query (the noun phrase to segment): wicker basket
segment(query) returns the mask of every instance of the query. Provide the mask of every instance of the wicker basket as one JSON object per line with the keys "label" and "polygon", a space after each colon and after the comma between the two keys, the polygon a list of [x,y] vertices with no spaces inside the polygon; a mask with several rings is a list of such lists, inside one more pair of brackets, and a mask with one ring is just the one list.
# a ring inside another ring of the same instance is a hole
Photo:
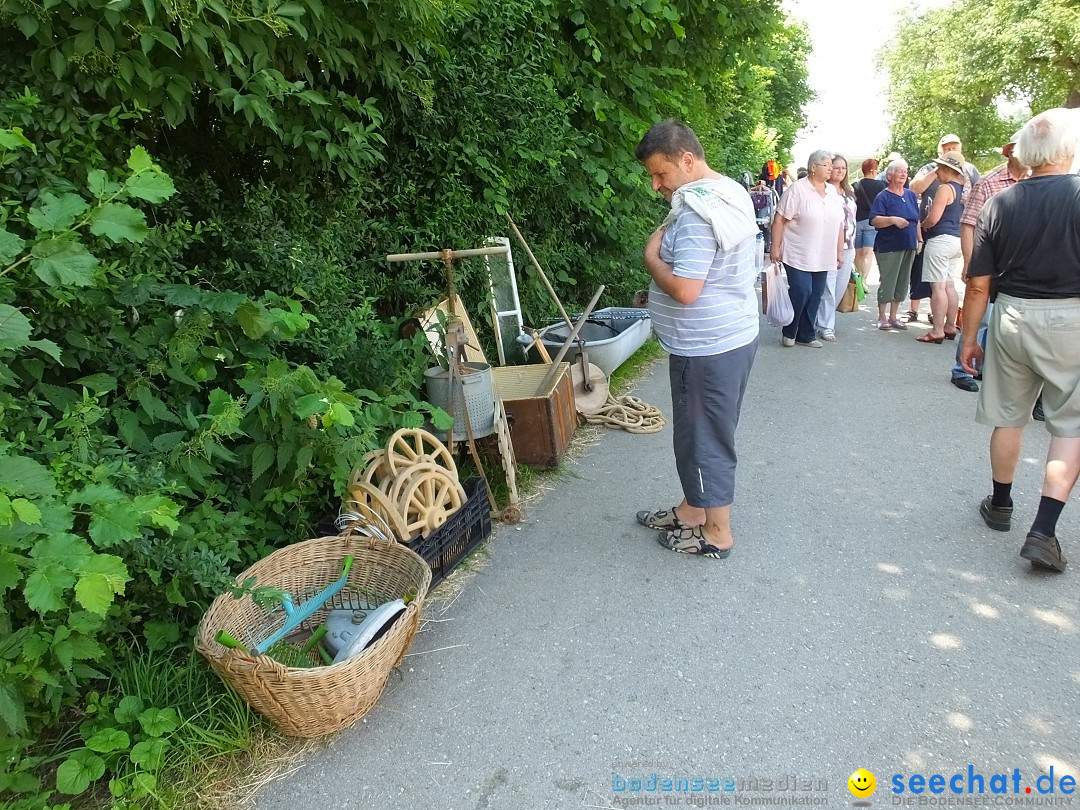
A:
{"label": "wicker basket", "polygon": [[[273,585],[294,594],[316,592],[339,577],[345,555],[355,556],[346,587],[373,590],[396,599],[413,590],[416,596],[386,634],[360,655],[336,665],[310,668],[289,668],[266,656],[250,657],[241,650],[227,648],[213,639],[221,629],[244,641],[247,629],[266,622],[266,612],[248,598],[236,599],[228,594],[217,596],[200,623],[195,644],[215,672],[252,706],[286,734],[306,738],[317,737],[343,729],[361,718],[377,701],[393,668],[406,653],[418,628],[421,609],[431,581],[430,567],[420,556],[399,543],[378,541],[354,535],[310,539],[278,550],[239,575],[237,583],[254,576],[260,586]],[[310,621],[318,625],[325,616],[323,608]]]}

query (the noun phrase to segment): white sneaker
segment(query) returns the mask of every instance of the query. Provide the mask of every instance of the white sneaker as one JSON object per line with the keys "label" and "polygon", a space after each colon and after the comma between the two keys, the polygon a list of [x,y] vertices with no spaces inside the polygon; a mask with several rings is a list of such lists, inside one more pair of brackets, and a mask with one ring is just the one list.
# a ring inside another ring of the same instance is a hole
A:
{"label": "white sneaker", "polygon": [[795,339],[784,336],[781,341],[781,345],[785,347],[793,347],[795,344]]}
{"label": "white sneaker", "polygon": [[812,348],[819,348],[823,347],[823,343],[820,340],[814,339],[808,342],[802,342],[798,344],[800,345]]}
{"label": "white sneaker", "polygon": [[820,339],[824,341],[835,342],[837,339],[834,330],[826,329],[819,333]]}

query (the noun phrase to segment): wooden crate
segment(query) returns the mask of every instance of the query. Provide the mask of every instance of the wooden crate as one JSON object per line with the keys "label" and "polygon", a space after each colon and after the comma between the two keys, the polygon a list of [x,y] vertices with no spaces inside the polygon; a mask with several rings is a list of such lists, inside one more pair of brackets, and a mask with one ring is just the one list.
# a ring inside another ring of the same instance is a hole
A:
{"label": "wooden crate", "polygon": [[559,363],[559,369],[544,392],[536,392],[550,366],[546,364],[500,367],[493,369],[496,394],[502,401],[510,422],[512,443],[517,461],[534,467],[555,468],[561,462],[576,425],[576,413],[570,363]]}

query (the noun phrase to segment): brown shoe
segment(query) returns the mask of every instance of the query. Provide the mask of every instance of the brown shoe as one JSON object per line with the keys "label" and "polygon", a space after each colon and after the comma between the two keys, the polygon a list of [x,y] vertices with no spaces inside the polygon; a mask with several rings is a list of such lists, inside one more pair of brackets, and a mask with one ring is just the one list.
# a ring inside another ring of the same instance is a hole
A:
{"label": "brown shoe", "polygon": [[1009,531],[1011,528],[1011,518],[1014,507],[996,507],[992,505],[992,496],[986,496],[980,504],[979,510],[980,514],[989,528],[999,531]]}
{"label": "brown shoe", "polygon": [[1030,561],[1035,566],[1060,572],[1064,570],[1068,562],[1062,553],[1058,539],[1054,536],[1047,536],[1041,533],[1032,531],[1027,536],[1026,540],[1019,553],[1021,557]]}

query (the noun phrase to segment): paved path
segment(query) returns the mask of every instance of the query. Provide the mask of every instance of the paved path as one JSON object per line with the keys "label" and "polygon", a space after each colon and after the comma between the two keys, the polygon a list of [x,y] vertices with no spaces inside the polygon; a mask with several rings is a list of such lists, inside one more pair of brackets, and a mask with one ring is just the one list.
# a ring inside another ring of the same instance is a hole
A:
{"label": "paved path", "polygon": [[[986,778],[1019,770],[1021,794],[1053,766],[1057,798],[1062,774],[1080,775],[1080,505],[1071,502],[1058,526],[1074,565],[1061,576],[1034,574],[1016,554],[1037,505],[1047,435],[1040,424],[1028,429],[1014,492],[1018,524],[1009,535],[985,529],[975,508],[988,489],[987,429],[973,422],[976,396],[947,384],[954,344],[920,345],[912,339],[922,332],[879,333],[868,309],[838,318],[839,342],[820,349],[779,347],[778,331],[765,324],[739,431],[740,466],[734,517],[736,552],[720,562],[666,552],[632,517],[637,509],[669,507],[678,497],[669,430],[647,437],[612,431],[577,461],[517,528],[500,528],[490,547],[490,559],[444,615],[416,638],[412,656],[369,717],[257,797],[261,810],[352,807],[461,809],[620,807],[632,797],[681,807],[729,798],[817,797],[848,806],[847,775],[864,766],[877,776],[876,806],[892,806],[892,776],[968,774],[969,764]],[[758,779],[757,791],[676,793],[645,791],[652,773],[659,778]],[[670,411],[665,363],[646,373],[636,393]],[[781,779],[794,775],[826,789],[809,793],[777,792]],[[613,791],[620,779],[646,779],[639,792]]]}

